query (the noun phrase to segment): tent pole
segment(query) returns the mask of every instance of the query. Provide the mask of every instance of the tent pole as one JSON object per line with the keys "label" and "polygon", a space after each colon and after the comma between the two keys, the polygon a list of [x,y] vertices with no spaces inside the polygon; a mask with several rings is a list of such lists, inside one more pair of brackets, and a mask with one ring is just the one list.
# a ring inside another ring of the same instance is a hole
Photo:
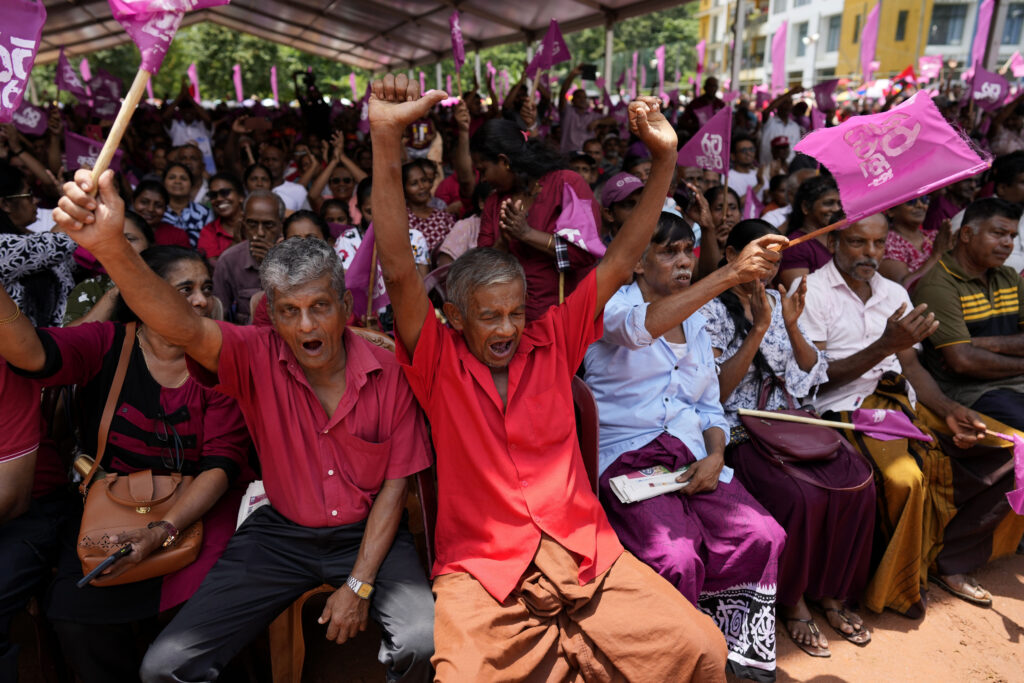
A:
{"label": "tent pole", "polygon": [[610,14],[606,14],[605,41],[604,63],[603,74],[606,85],[610,87],[614,81],[612,72],[613,68],[614,25]]}
{"label": "tent pole", "polygon": [[481,60],[480,55],[478,49],[474,55],[474,71],[477,84],[483,84],[484,80],[482,79],[481,70]]}
{"label": "tent pole", "polygon": [[436,90],[443,90],[444,88],[442,81],[443,72],[441,63],[440,61],[435,64],[436,84]]}

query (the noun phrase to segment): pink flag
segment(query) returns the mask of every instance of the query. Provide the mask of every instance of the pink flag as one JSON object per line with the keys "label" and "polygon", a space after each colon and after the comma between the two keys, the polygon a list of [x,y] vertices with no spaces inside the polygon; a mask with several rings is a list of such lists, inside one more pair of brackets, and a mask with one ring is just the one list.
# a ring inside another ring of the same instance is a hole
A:
{"label": "pink flag", "polygon": [[92,114],[102,119],[108,119],[113,120],[120,108],[120,100],[111,98],[105,95],[98,95],[93,98]]}
{"label": "pink flag", "polygon": [[157,73],[186,11],[227,4],[229,0],[108,0],[114,17],[119,22],[139,48],[142,56],[141,68],[151,73]]}
{"label": "pink flag", "polygon": [[732,90],[726,90],[722,95],[722,99],[727,105],[738,98],[740,94],[738,91]]}
{"label": "pink flag", "polygon": [[66,58],[62,47],[57,60],[55,82],[58,89],[72,94],[80,100],[86,99],[88,95],[87,89],[80,79],[78,74]]}
{"label": "pink flag", "polygon": [[201,102],[200,87],[196,65],[193,61],[187,69],[187,74],[193,89],[193,97],[196,102]]}
{"label": "pink flag", "polygon": [[696,79],[699,81],[704,70],[704,66],[706,51],[706,40],[701,40],[696,45],[696,55],[697,59],[696,72]]}
{"label": "pink flag", "polygon": [[836,107],[836,101],[834,93],[838,83],[838,79],[832,79],[817,84],[813,86],[813,90],[818,108],[823,111],[835,111]]}
{"label": "pink flag", "polygon": [[557,20],[551,19],[548,29],[533,58],[527,67],[526,72],[527,77],[533,78],[538,70],[546,71],[556,64],[570,60],[570,53],[561,33]]}
{"label": "pink flag", "polygon": [[594,212],[593,200],[585,200],[578,197],[569,183],[564,183],[563,188],[562,209],[555,226],[555,234],[594,256],[601,257],[605,254],[606,248],[600,238]]}
{"label": "pink flag", "polygon": [[43,109],[23,100],[17,110],[14,112],[12,121],[18,131],[24,134],[37,135],[42,135],[47,131],[48,117],[47,112]]}
{"label": "pink flag", "polygon": [[1014,460],[1015,482],[1016,489],[1006,494],[1011,507],[1016,514],[1020,515],[1024,515],[1024,439],[1014,433],[1013,440],[1014,446]]}
{"label": "pink flag", "polygon": [[971,54],[970,66],[984,66],[989,33],[994,6],[994,0],[982,0],[978,9],[977,20],[973,40]]}
{"label": "pink flag", "polygon": [[635,50],[632,56],[631,87],[631,99],[635,99],[638,95],[639,89],[638,91],[637,78],[639,73],[638,68],[638,62],[639,52]]}
{"label": "pink flag", "polygon": [[824,112],[816,108],[813,108],[810,113],[810,126],[811,130],[818,130],[826,127],[827,118]]}
{"label": "pink flag", "polygon": [[272,96],[276,106],[280,106],[276,65],[271,66],[270,75]]}
{"label": "pink flag", "polygon": [[426,92],[425,79],[425,75],[423,71],[419,71],[419,76],[420,90],[421,94]]}
{"label": "pink flag", "polygon": [[[452,12],[449,21],[452,45],[452,49],[456,72],[459,73],[466,59],[465,50],[459,14],[457,10]],[[449,85],[449,92],[452,90]]]}
{"label": "pink flag", "polygon": [[[370,271],[375,241],[374,227],[371,222],[345,274],[346,287],[353,295],[353,309],[358,317],[364,315],[367,309],[367,299],[370,280]],[[390,301],[385,286],[382,272],[378,260],[376,277],[374,282],[372,307],[374,311],[388,305]]]}
{"label": "pink flag", "polygon": [[873,72],[878,68],[871,68],[875,59],[878,36],[880,4],[878,2],[868,14],[863,26],[860,37],[860,60],[862,72],[862,79],[865,83],[871,80]]}
{"label": "pink flag", "polygon": [[882,440],[911,439],[926,441],[932,441],[932,437],[918,429],[904,413],[895,410],[873,409],[857,409],[852,412],[852,422],[858,430],[875,439]]}
{"label": "pink flag", "polygon": [[242,79],[241,68],[239,64],[233,64],[233,78],[236,97],[236,102],[243,102],[244,98],[243,82]]}
{"label": "pink flag", "polygon": [[[86,166],[90,168],[94,166],[104,143],[71,132],[65,128],[65,145],[66,167],[70,172]],[[116,171],[120,171],[120,164],[123,153],[119,148],[115,153],[109,167]]]}
{"label": "pink flag", "polygon": [[87,58],[83,57],[80,63],[79,70],[81,74],[83,80],[86,82],[90,81],[92,77],[91,72],[90,65]]}
{"label": "pink flag", "polygon": [[839,186],[840,197],[849,222],[854,222],[983,171],[991,165],[991,160],[981,156],[946,122],[929,96],[919,92],[888,112],[873,115],[852,117],[839,126],[815,131],[796,144],[795,150],[811,156],[829,169]]}
{"label": "pink flag", "polygon": [[708,121],[678,153],[677,165],[684,166],[693,166],[725,174],[729,167],[729,154],[731,135],[731,119],[732,113],[730,107],[724,107]]}
{"label": "pink flag", "polygon": [[123,84],[121,80],[104,69],[98,69],[94,75],[90,82],[90,91],[93,96],[100,96],[115,100],[119,99],[122,95],[123,91]]}
{"label": "pink flag", "polygon": [[446,76],[446,92],[450,94],[453,92],[452,87],[452,77],[450,74]]}
{"label": "pink flag", "polygon": [[713,104],[710,103],[702,107],[694,108],[693,112],[700,126],[704,125],[714,116],[715,112]]}
{"label": "pink flag", "polygon": [[754,191],[754,186],[748,186],[743,205],[743,212],[742,216],[744,220],[749,219],[755,219],[760,217],[763,211],[763,205],[758,199]]}
{"label": "pink flag", "polygon": [[46,18],[46,11],[42,2],[26,2],[26,0],[12,0],[5,3],[3,11],[3,29],[0,33],[0,123],[10,122],[22,101],[27,83],[40,43],[42,28]]}
{"label": "pink flag", "polygon": [[1019,51],[1015,51],[1009,61],[1010,65],[1010,69],[1014,77],[1017,78],[1024,76],[1024,57],[1022,57]]}
{"label": "pink flag", "polygon": [[788,22],[784,19],[776,32],[772,40],[771,63],[771,85],[772,91],[780,91],[785,90],[788,82],[788,77],[786,68],[787,38]]}
{"label": "pink flag", "polygon": [[359,98],[357,87],[356,75],[354,73],[350,73],[349,78],[349,82],[350,88],[352,92],[352,100],[355,101]]}
{"label": "pink flag", "polygon": [[1006,79],[977,65],[971,84],[971,96],[979,107],[988,111],[996,111],[1002,107],[1009,91],[1009,84]]}
{"label": "pink flag", "polygon": [[935,55],[933,56],[922,56],[918,58],[918,70],[921,81],[926,82],[938,78],[941,72],[943,64],[943,59],[941,55]]}
{"label": "pink flag", "polygon": [[664,44],[655,49],[655,53],[657,62],[658,92],[659,96],[664,96],[665,65],[666,49]]}

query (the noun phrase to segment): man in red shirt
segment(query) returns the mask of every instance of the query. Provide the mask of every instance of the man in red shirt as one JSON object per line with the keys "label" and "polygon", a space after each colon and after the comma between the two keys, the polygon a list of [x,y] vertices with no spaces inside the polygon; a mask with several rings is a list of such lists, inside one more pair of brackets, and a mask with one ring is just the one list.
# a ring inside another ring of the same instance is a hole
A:
{"label": "man in red shirt", "polygon": [[652,152],[655,167],[634,212],[597,267],[566,300],[529,325],[525,324],[526,293],[524,272],[514,257],[493,249],[475,249],[460,257],[449,270],[446,312],[455,330],[439,324],[411,256],[405,207],[387,199],[401,192],[401,135],[404,128],[443,98],[443,93],[420,94],[403,74],[373,83],[369,114],[374,157],[375,227],[379,258],[395,313],[399,357],[415,394],[431,422],[438,461],[439,502],[434,573],[436,612],[434,665],[440,681],[493,680],[499,672],[505,680],[635,680],[639,681],[724,680],[725,641],[713,624],[644,564],[622,549],[588,481],[575,433],[570,380],[590,343],[601,337],[603,304],[627,280],[649,241],[675,166],[676,136],[652,97],[629,105],[633,128]]}
{"label": "man in red shirt", "polygon": [[237,399],[259,454],[269,505],[258,509],[242,524],[198,590],[148,650],[140,675],[145,682],[215,680],[226,663],[302,593],[325,582],[336,587],[320,618],[328,639],[341,643],[364,629],[371,615],[385,634],[377,657],[388,668],[388,680],[429,681],[434,604],[410,534],[401,522],[407,494],[406,478],[430,465],[425,423],[394,355],[356,336],[344,326],[351,313],[352,295],[345,290],[343,266],[330,246],[319,240],[288,239],[269,250],[259,267],[273,326],[240,327],[195,316],[187,300],[146,266],[122,236],[123,208],[109,171],[100,177],[98,199],[90,198],[91,173],[81,172],[66,186],[54,219],[99,259],[119,287],[124,300],[143,321],[171,343],[186,348],[191,375]]}

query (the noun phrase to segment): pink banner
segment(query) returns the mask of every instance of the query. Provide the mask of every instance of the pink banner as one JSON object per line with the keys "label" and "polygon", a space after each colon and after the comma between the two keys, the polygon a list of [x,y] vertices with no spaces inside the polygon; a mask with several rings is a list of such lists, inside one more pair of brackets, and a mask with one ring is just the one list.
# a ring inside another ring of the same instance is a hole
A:
{"label": "pink banner", "polygon": [[355,101],[358,99],[359,95],[358,95],[356,75],[354,73],[350,73],[349,78],[349,82],[350,88],[352,92],[352,100]]}
{"label": "pink banner", "polygon": [[754,186],[748,186],[743,203],[743,210],[742,217],[744,220],[760,218],[763,211],[763,204],[758,200],[754,191]]}
{"label": "pink banner", "polygon": [[926,82],[937,78],[940,76],[943,65],[943,59],[941,55],[935,55],[933,56],[922,56],[918,58],[918,71],[921,81]]}
{"label": "pink banner", "polygon": [[236,98],[236,101],[240,103],[244,101],[244,94],[243,83],[240,64],[233,64],[233,80]]}
{"label": "pink banner", "polygon": [[725,174],[729,167],[729,155],[731,135],[731,108],[724,107],[708,121],[678,153],[677,165],[684,166],[693,166]]}
{"label": "pink banner", "polygon": [[1022,57],[1019,51],[1015,51],[1009,61],[1009,67],[1014,78],[1019,78],[1024,77],[1024,57]]}
{"label": "pink banner", "polygon": [[186,11],[227,4],[229,0],[108,0],[114,17],[119,22],[139,48],[142,58],[141,68],[151,73],[156,73],[162,64],[163,60]]}
{"label": "pink banner", "polygon": [[852,412],[851,421],[859,431],[875,439],[882,440],[911,439],[926,441],[932,441],[932,437],[918,429],[904,413],[893,410],[875,409],[857,409]]}
{"label": "pink banner", "polygon": [[[103,142],[75,134],[65,129],[65,146],[66,166],[69,171],[73,171],[83,167],[91,168],[95,165],[96,159],[99,155],[102,148]],[[115,153],[110,164],[111,169],[119,172],[123,152],[119,148]]]}
{"label": "pink banner", "polygon": [[450,95],[453,93],[452,86],[453,85],[452,81],[452,77],[450,74],[446,76],[446,92]]}
{"label": "pink banner", "polygon": [[46,11],[42,2],[28,2],[24,0],[10,0],[4,3],[3,14],[3,29],[0,33],[0,123],[10,122],[22,101],[32,67],[39,48],[42,28],[46,18]]}
{"label": "pink banner", "polygon": [[661,44],[655,51],[657,68],[658,86],[658,91],[659,97],[664,97],[665,93],[664,89],[665,83],[665,68],[666,46]]}
{"label": "pink banner", "polygon": [[1009,84],[1006,79],[979,66],[975,70],[971,85],[971,96],[980,108],[990,111],[995,111],[1001,108],[1009,93]]}
{"label": "pink banner", "polygon": [[1006,495],[1011,507],[1017,515],[1024,515],[1024,439],[1014,433],[1012,441],[1014,445],[1013,452],[1015,479],[1015,483],[1016,489],[1007,493]]}
{"label": "pink banner", "polygon": [[810,113],[810,126],[811,130],[816,130],[825,128],[827,119],[825,113],[815,107]]}
{"label": "pink banner", "polygon": [[695,47],[697,60],[696,71],[696,78],[699,82],[705,66],[706,46],[706,40],[700,40]]}
{"label": "pink banner", "polygon": [[862,81],[866,83],[872,79],[872,75],[877,68],[872,69],[872,64],[875,60],[878,34],[880,7],[880,2],[869,12],[863,26],[860,37],[860,61],[862,73]]}
{"label": "pink banner", "polygon": [[594,199],[580,199],[575,193],[570,184],[566,183],[563,186],[562,209],[555,226],[555,234],[594,256],[601,257],[605,254],[606,248],[600,237],[594,211]]}
{"label": "pink banner", "polygon": [[98,95],[93,98],[92,114],[102,119],[106,119],[113,120],[120,108],[120,101],[103,95]]}
{"label": "pink banner", "polygon": [[83,57],[81,61],[80,60],[79,70],[83,80],[86,83],[92,79],[90,64],[87,58]]}
{"label": "pink banner", "polygon": [[121,80],[104,69],[98,69],[94,75],[90,82],[90,91],[93,96],[101,96],[116,100],[122,96],[123,90],[123,84]]}
{"label": "pink banner", "polygon": [[187,70],[187,74],[192,87],[194,100],[198,103],[201,102],[201,96],[197,68],[194,62],[190,64]]}
{"label": "pink banner", "polygon": [[271,67],[270,74],[272,97],[276,106],[280,106],[276,65]]}
{"label": "pink banner", "polygon": [[88,92],[85,86],[80,79],[78,74],[65,56],[63,48],[60,49],[56,69],[55,82],[58,89],[70,93],[80,100],[84,100],[88,98]]}
{"label": "pink banner", "polygon": [[634,51],[632,58],[631,85],[631,99],[636,99],[639,91],[638,88],[637,79],[639,74],[638,69],[638,59],[639,55],[638,51]]}
{"label": "pink banner", "polygon": [[419,76],[420,90],[421,94],[426,92],[425,75],[423,71],[419,71]]}
{"label": "pink banner", "polygon": [[557,20],[551,19],[548,29],[533,58],[527,67],[526,72],[527,77],[533,78],[538,70],[546,71],[556,64],[570,60],[570,53],[561,33]]}
{"label": "pink banner", "polygon": [[693,113],[697,119],[700,126],[705,125],[714,116],[715,112],[714,105],[709,103],[707,105],[693,109]]}
{"label": "pink banner", "polygon": [[452,49],[456,72],[459,73],[466,59],[464,42],[461,27],[459,13],[457,10],[452,12],[449,22],[452,45]]}
{"label": "pink banner", "polygon": [[13,115],[12,121],[18,131],[24,134],[33,135],[42,135],[47,131],[48,117],[47,112],[43,109],[33,105],[27,101],[23,100],[18,108]]}
{"label": "pink banner", "polygon": [[853,222],[981,172],[991,165],[991,159],[981,157],[945,120],[929,96],[919,92],[890,111],[873,115],[852,117],[839,126],[816,131],[808,135],[795,146],[796,151],[809,155],[828,168],[836,180],[847,219]]}
{"label": "pink banner", "polygon": [[838,79],[832,79],[812,86],[818,108],[824,111],[834,111],[837,105],[834,93],[838,83]]}
{"label": "pink banner", "polygon": [[[374,227],[371,222],[350,264],[345,273],[345,280],[346,288],[352,293],[353,303],[353,309],[359,317],[364,316],[367,309],[367,299],[370,286],[370,271],[375,240]],[[387,294],[381,269],[378,261],[376,276],[374,280],[372,309],[376,311],[388,305],[390,300]]]}
{"label": "pink banner", "polygon": [[973,66],[977,65],[984,66],[987,46],[994,6],[994,0],[983,0],[978,8],[977,21],[972,44],[971,57],[969,66]]}
{"label": "pink banner", "polygon": [[784,20],[775,34],[772,40],[771,59],[771,85],[772,91],[785,91],[788,83],[788,77],[786,68],[787,38],[788,22]]}

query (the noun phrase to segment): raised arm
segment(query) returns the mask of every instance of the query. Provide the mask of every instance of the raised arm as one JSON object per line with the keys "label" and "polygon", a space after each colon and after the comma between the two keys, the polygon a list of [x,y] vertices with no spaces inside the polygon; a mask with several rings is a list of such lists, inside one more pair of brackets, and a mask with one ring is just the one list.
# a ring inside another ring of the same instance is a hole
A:
{"label": "raised arm", "polygon": [[454,116],[457,126],[457,142],[452,161],[455,173],[458,180],[460,197],[471,197],[475,189],[476,182],[470,150],[470,133],[471,119],[468,108],[464,101],[460,101],[455,107]]}
{"label": "raised arm", "polygon": [[677,157],[676,145],[677,137],[673,128],[660,111],[661,99],[650,97],[640,97],[629,103],[628,113],[630,130],[637,135],[651,152],[652,158],[651,173],[635,208],[612,242],[596,270],[597,288],[596,314],[601,316],[604,305],[619,287],[628,282],[637,263],[643,254],[654,232],[671,180]]}
{"label": "raised arm", "polygon": [[566,99],[569,89],[576,78],[581,72],[581,64],[577,64],[563,81],[560,87],[558,95],[558,103],[557,103],[560,113],[568,103]]}
{"label": "raised arm", "polygon": [[114,185],[114,173],[108,170],[100,176],[98,196],[89,196],[94,189],[90,171],[80,170],[75,173],[75,181],[64,184],[64,193],[54,211],[55,222],[77,242],[97,257],[117,285],[125,302],[145,324],[173,344],[183,347],[186,353],[210,371],[216,372],[222,341],[220,328],[211,320],[197,316],[186,299],[176,292],[172,286],[152,271],[123,236],[124,205]]}
{"label": "raised arm", "polygon": [[402,154],[402,134],[409,124],[425,116],[433,106],[445,98],[446,93],[432,90],[420,98],[418,84],[409,80],[405,74],[388,75],[372,83],[369,104],[370,133],[373,149],[373,174],[372,203],[374,210],[374,229],[378,259],[393,308],[398,338],[412,357],[424,320],[432,307],[412,253],[405,202],[393,200],[404,195],[401,174]]}

